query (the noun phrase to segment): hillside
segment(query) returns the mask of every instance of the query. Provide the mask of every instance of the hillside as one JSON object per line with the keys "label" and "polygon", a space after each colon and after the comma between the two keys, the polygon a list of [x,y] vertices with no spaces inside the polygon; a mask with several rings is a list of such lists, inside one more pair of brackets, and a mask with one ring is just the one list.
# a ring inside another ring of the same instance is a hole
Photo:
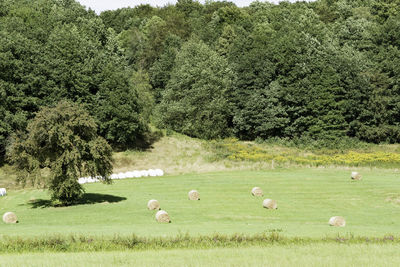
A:
{"label": "hillside", "polygon": [[[398,171],[400,164],[400,145],[370,145],[345,149],[324,149],[300,148],[282,143],[267,143],[245,142],[234,139],[228,139],[216,141],[209,141],[193,138],[178,134],[172,134],[163,137],[157,141],[148,149],[143,151],[131,150],[114,153],[114,173],[157,168],[163,169],[166,175],[172,175],[240,170],[267,170],[277,168],[316,167],[350,169],[354,167],[361,168],[389,168]],[[11,167],[7,165],[0,168],[0,187],[13,188],[21,188],[21,186],[15,183],[15,174]],[[45,169],[43,175],[47,174]]]}

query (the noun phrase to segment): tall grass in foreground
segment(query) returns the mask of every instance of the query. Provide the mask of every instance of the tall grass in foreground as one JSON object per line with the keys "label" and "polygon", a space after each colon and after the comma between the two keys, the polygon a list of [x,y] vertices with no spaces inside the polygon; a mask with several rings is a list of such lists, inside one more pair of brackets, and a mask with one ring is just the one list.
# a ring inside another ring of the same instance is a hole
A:
{"label": "tall grass in foreground", "polygon": [[288,266],[322,266],[326,267],[349,266],[400,266],[399,244],[357,244],[347,245],[332,243],[326,244],[291,245],[286,246],[274,245],[259,247],[221,248],[205,249],[164,249],[135,251],[131,250],[123,251],[113,251],[65,253],[55,253],[51,252],[39,253],[9,254],[1,255],[1,267],[30,266],[50,267],[57,266],[70,267],[85,266],[113,266],[139,266],[143,267],[170,266],[217,266],[221,267],[230,266],[244,267],[261,266],[277,267]]}
{"label": "tall grass in foreground", "polygon": [[344,244],[400,244],[400,236],[387,235],[380,237],[366,237],[347,235],[339,235],[335,237],[316,238],[298,237],[285,237],[275,232],[250,235],[241,234],[227,235],[218,234],[201,236],[191,236],[188,234],[180,234],[174,237],[140,237],[135,235],[125,236],[104,237],[96,236],[72,235],[67,236],[59,235],[54,235],[43,237],[12,237],[4,236],[0,240],[0,253],[39,252],[78,252],[136,250],[163,249],[200,249],[223,248],[259,246],[279,245],[283,246],[296,245],[325,244],[333,244],[337,243]]}

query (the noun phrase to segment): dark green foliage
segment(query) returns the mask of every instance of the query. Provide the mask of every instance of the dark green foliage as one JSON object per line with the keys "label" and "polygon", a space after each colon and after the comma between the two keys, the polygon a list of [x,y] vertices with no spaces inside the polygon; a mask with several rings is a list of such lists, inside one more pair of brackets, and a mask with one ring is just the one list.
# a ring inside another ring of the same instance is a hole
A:
{"label": "dark green foliage", "polygon": [[150,75],[151,84],[153,85],[156,101],[159,102],[161,101],[162,93],[166,87],[167,84],[170,79],[173,68],[175,64],[175,59],[181,45],[181,40],[178,36],[174,35],[170,35],[166,39],[163,52],[160,56],[158,60],[153,64],[149,71]]}
{"label": "dark green foliage", "polygon": [[[239,111],[234,121],[236,130],[242,137],[253,138],[259,137],[266,138],[276,136],[298,137],[307,134],[320,137],[328,133],[334,136],[342,136],[346,126],[340,111],[331,112],[338,109],[338,104],[342,98],[339,77],[335,74],[336,68],[331,60],[336,56],[334,50],[328,44],[331,40],[315,14],[312,10],[304,8],[283,7],[279,8],[266,5],[256,7],[253,20],[262,21],[264,14],[277,18],[271,22],[256,22],[251,33],[247,34],[243,32],[234,43],[228,58],[232,61],[238,75],[235,91],[236,101]],[[262,88],[269,88],[275,84],[274,94],[265,94]],[[249,114],[249,108],[254,110]],[[257,129],[257,133],[252,132]]]}
{"label": "dark green foliage", "polygon": [[[61,100],[68,100],[84,104],[99,125],[102,135],[115,146],[122,147],[130,146],[134,148],[134,140],[141,139],[146,134],[149,115],[141,115],[145,101],[140,99],[141,95],[135,92],[136,88],[131,85],[131,75],[133,70],[129,68],[121,50],[115,32],[111,29],[107,30],[102,21],[94,12],[85,10],[80,4],[74,1],[42,0],[36,1],[18,0],[16,1],[1,1],[2,12],[0,16],[0,114],[2,118],[0,125],[0,163],[4,158],[5,145],[11,133],[19,130],[24,131],[28,122],[39,109],[43,106],[53,105]],[[119,96],[119,102],[131,99],[123,106],[128,110],[132,110],[133,114],[127,116],[115,110],[113,117],[117,122],[114,128],[125,129],[125,125],[131,124],[139,130],[122,131],[111,129],[101,107],[105,95],[113,94],[115,90],[114,103]],[[122,94],[120,90],[126,90],[135,96],[131,98],[126,94]]]}
{"label": "dark green foliage", "polygon": [[[148,115],[143,114],[146,107],[152,107],[153,103],[153,99],[148,92],[148,88],[140,88],[143,84],[142,78],[137,76],[131,77],[127,73],[122,71],[117,65],[109,64],[105,67],[103,74],[107,77],[100,85],[100,90],[96,95],[96,103],[98,104],[93,107],[96,118],[99,122],[99,133],[103,136],[112,144],[117,148],[136,147],[144,147],[146,136],[149,130],[147,125]],[[139,96],[139,89],[144,93]],[[145,86],[149,84],[145,79]]]}
{"label": "dark green foliage", "polygon": [[[72,204],[83,195],[84,190],[78,182],[79,177],[88,175],[93,176],[100,176],[104,182],[111,182],[109,176],[112,171],[112,150],[104,138],[97,136],[97,125],[85,109],[81,106],[67,102],[62,102],[53,108],[43,108],[36,115],[34,119],[30,121],[27,128],[28,132],[26,135],[14,136],[14,140],[9,149],[10,160],[19,172],[19,180],[24,183],[30,180],[33,184],[41,182],[51,190],[53,200],[58,200],[64,204]],[[41,168],[49,168],[51,177],[46,181],[41,180]]]}
{"label": "dark green foliage", "polygon": [[343,138],[354,138],[370,142],[400,142],[400,41],[400,1],[382,0],[322,0],[292,3],[283,1],[279,4],[255,1],[249,7],[241,8],[228,1],[207,1],[179,0],[177,4],[160,7],[146,5],[103,12],[100,17],[71,0],[41,0],[32,2],[27,0],[2,0],[0,5],[0,115],[3,119],[0,123],[0,163],[11,132],[25,129],[28,122],[42,105],[51,105],[65,99],[84,104],[99,125],[99,133],[116,148],[141,147],[149,141],[149,121],[154,120],[159,126],[201,138],[218,138],[234,134],[243,139],[293,138],[299,140],[329,140],[333,143]]}
{"label": "dark green foliage", "polygon": [[123,8],[112,11],[105,11],[100,14],[100,18],[101,18],[106,28],[112,28],[118,33],[122,32],[123,30],[127,30],[136,23],[135,18],[151,17],[155,13],[154,8],[147,4],[142,4],[132,8]]}
{"label": "dark green foliage", "polygon": [[45,92],[50,101],[54,99],[69,99],[73,101],[77,101],[86,103],[91,102],[91,96],[98,91],[94,74],[99,71],[100,58],[99,57],[100,50],[98,40],[93,40],[84,32],[78,29],[76,25],[64,24],[56,29],[49,37],[47,43],[45,61],[43,65],[47,73],[45,88],[49,91]]}
{"label": "dark green foliage", "polygon": [[159,119],[159,125],[191,136],[208,139],[225,137],[230,135],[229,123],[232,112],[229,101],[229,92],[233,75],[225,59],[220,56],[200,40],[194,38],[185,44],[177,56],[170,80],[167,85],[161,102],[157,108],[157,115]]}
{"label": "dark green foliage", "polygon": [[253,140],[259,137],[259,138],[266,139],[271,137],[282,136],[285,129],[288,126],[289,120],[288,116],[285,110],[279,102],[278,93],[279,95],[280,88],[278,83],[272,82],[269,87],[263,90],[255,90],[250,96],[244,107],[241,109],[235,117],[233,122],[235,125],[236,134],[243,139]]}

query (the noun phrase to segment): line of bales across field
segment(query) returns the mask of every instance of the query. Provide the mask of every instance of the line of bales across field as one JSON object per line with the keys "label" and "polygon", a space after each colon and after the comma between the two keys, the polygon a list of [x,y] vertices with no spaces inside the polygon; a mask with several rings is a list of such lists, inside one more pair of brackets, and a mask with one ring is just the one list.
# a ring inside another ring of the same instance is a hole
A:
{"label": "line of bales across field", "polygon": [[[149,169],[147,170],[137,170],[112,174],[111,173],[110,178],[114,180],[119,179],[133,178],[150,177],[162,176],[164,175],[164,171],[160,169]],[[82,177],[78,179],[78,183],[80,184],[91,183],[99,182],[103,179],[102,178],[101,176],[92,177],[88,176],[90,177]]]}

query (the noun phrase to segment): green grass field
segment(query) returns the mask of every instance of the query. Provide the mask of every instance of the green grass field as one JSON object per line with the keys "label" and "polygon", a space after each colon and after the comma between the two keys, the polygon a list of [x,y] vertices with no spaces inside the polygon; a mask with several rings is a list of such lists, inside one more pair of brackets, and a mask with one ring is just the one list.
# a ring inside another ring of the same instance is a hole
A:
{"label": "green grass field", "polygon": [[155,250],[137,251],[106,252],[78,253],[31,253],[18,255],[14,254],[0,255],[1,265],[6,267],[23,266],[106,266],[221,266],[312,266],[398,266],[400,262],[399,245],[369,245],[365,244],[355,245],[323,244],[321,245],[303,245],[254,247],[246,248],[224,248],[195,250],[191,249]]}
{"label": "green grass field", "polygon": [[[6,197],[0,198],[0,212],[13,211],[18,215],[19,223],[15,225],[0,224],[0,235],[15,236],[38,236],[58,234],[79,234],[99,236],[130,235],[161,237],[166,236],[174,236],[180,233],[195,235],[221,234],[275,232],[287,237],[306,237],[319,238],[329,236],[352,234],[356,236],[381,236],[387,234],[397,235],[400,231],[400,193],[399,172],[391,170],[363,170],[363,180],[358,182],[349,179],[350,171],[338,169],[294,169],[288,170],[219,172],[215,173],[143,178],[116,181],[113,185],[93,184],[84,185],[88,194],[83,203],[90,203],[67,207],[48,207],[49,194],[42,190],[24,190],[10,191]],[[172,224],[160,224],[155,221],[154,211],[149,211],[146,206],[149,199],[156,199],[160,201],[161,207],[169,213],[172,220]],[[278,210],[262,209],[262,198],[253,197],[250,193],[253,186],[260,186],[264,191],[265,197],[278,200]],[[327,223],[330,217],[337,215],[344,216],[348,225],[343,228],[330,227]],[[201,201],[188,201],[187,192],[192,189],[197,189],[201,195]]]}
{"label": "green grass field", "polygon": [[[390,169],[368,167],[329,167],[311,168],[294,164],[274,164],[269,161],[238,161],[223,157],[218,159],[203,141],[180,136],[162,138],[149,152],[126,151],[115,154],[114,172],[161,167],[168,175],[162,177],[116,180],[112,185],[96,184],[85,184],[86,194],[78,205],[66,207],[52,207],[48,190],[28,188],[23,189],[14,182],[15,174],[9,166],[0,167],[0,187],[8,187],[8,195],[0,198],[0,215],[11,210],[18,215],[19,223],[14,225],[0,224],[0,266],[221,266],[339,266],[400,266],[400,171],[393,163]],[[172,220],[170,224],[157,223],[154,216],[156,212],[147,210],[147,202],[151,199],[159,200],[162,208],[168,212]],[[332,227],[328,225],[329,218],[338,215],[343,216],[348,224],[343,228]],[[262,207],[263,198],[272,198],[278,201],[278,210],[267,210]],[[199,190],[201,201],[188,201],[187,193],[193,189]],[[264,190],[264,197],[253,197],[250,192],[256,185]],[[300,151],[270,148],[271,152],[301,155]],[[355,170],[363,174],[363,181],[352,181],[349,174]]]}
{"label": "green grass field", "polygon": [[[362,169],[363,181],[353,181],[349,178],[351,170],[334,168],[304,168],[300,169],[279,169],[263,171],[236,171],[118,180],[112,185],[96,184],[85,184],[87,194],[79,205],[67,207],[49,207],[49,193],[43,189],[8,190],[8,196],[0,198],[0,212],[13,211],[19,216],[19,223],[14,225],[0,224],[0,266],[166,266],[286,266],[296,264],[300,266],[398,266],[400,262],[399,250],[400,214],[400,191],[399,174],[398,170]],[[276,243],[269,241],[219,244],[211,242],[185,246],[185,242],[174,241],[176,236],[187,234],[192,237],[219,235],[256,235],[261,233],[268,235],[276,233],[285,239]],[[160,200],[162,208],[169,212],[172,220],[171,224],[158,224],[154,218],[155,212],[147,210],[147,201],[154,198]],[[262,209],[262,198],[253,197],[250,192],[255,185],[264,189],[265,198],[272,198],[278,201],[278,210]],[[118,237],[127,238],[135,234],[140,238],[153,238],[146,246],[136,248],[130,244],[118,245]],[[340,215],[346,218],[347,224],[344,228],[329,227],[328,220],[333,215]],[[87,237],[79,244],[65,245],[56,237],[67,238],[74,235]],[[201,201],[188,201],[187,194],[190,189],[197,189],[201,195]],[[371,243],[367,240],[385,236],[389,237]],[[110,245],[103,243],[116,237],[117,243]],[[167,245],[160,245],[157,238],[165,238]],[[35,241],[39,239],[45,240],[46,246]],[[26,243],[26,239],[33,240],[33,245]],[[351,242],[352,237],[362,237]],[[28,253],[34,251],[42,253]]]}

